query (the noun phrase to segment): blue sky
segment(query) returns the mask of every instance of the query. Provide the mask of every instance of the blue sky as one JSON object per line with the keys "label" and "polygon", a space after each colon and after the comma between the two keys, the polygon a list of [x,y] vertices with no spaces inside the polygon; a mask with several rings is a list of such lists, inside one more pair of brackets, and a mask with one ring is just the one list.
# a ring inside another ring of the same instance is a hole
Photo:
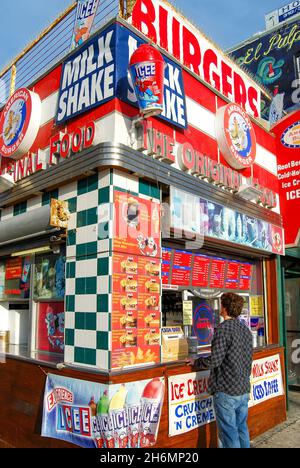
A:
{"label": "blue sky", "polygon": [[[176,6],[189,18],[195,23],[213,40],[224,49],[236,44],[253,34],[264,29],[264,15],[269,12],[289,3],[289,1],[279,0],[179,0],[170,2]],[[5,13],[0,14],[0,70],[30,42],[68,6],[72,3],[72,0],[14,0],[5,2]]]}

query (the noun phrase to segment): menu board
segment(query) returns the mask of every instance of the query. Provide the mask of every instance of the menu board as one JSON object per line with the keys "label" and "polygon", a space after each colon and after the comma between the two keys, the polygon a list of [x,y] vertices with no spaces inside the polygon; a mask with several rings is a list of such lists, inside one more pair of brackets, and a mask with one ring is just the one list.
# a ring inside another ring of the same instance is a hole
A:
{"label": "menu board", "polygon": [[225,278],[226,260],[224,259],[218,258],[214,258],[212,259],[211,268],[211,275],[210,280],[209,287],[215,289],[220,289],[224,288]]}
{"label": "menu board", "polygon": [[226,278],[226,282],[225,285],[226,289],[238,289],[239,283],[239,274],[241,263],[236,261],[228,261],[227,268]]}
{"label": "menu board", "polygon": [[251,288],[252,268],[252,264],[242,264],[240,270],[239,289],[245,291],[249,291]]}
{"label": "menu board", "polygon": [[209,284],[209,275],[211,262],[211,258],[206,256],[199,255],[195,255],[194,260],[194,264],[192,272],[192,285],[195,287],[200,287],[207,288]]}
{"label": "menu board", "polygon": [[221,289],[247,291],[251,291],[251,284],[253,264],[219,257],[212,257],[207,255],[195,254],[185,251],[175,250],[163,248],[162,253],[162,285],[169,285],[187,287]]}
{"label": "menu board", "polygon": [[6,280],[20,279],[22,274],[22,257],[17,257],[15,258],[9,258],[6,262]]}

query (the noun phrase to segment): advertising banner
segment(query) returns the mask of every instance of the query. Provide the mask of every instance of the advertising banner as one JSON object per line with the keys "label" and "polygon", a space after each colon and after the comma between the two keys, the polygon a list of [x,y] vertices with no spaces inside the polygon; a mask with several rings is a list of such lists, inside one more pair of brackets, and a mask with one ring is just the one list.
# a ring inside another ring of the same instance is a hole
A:
{"label": "advertising banner", "polygon": [[75,48],[80,46],[89,38],[93,24],[98,8],[100,0],[78,0],[75,20],[74,30],[72,39],[71,50],[75,49]]}
{"label": "advertising banner", "polygon": [[161,290],[160,279],[160,261],[161,251],[160,228],[160,203],[157,201],[145,199],[115,190],[114,199],[114,220],[112,302],[112,350],[111,365],[113,369],[160,362],[160,315],[161,305],[160,294]]}
{"label": "advertising banner", "polygon": [[130,448],[151,447],[156,444],[165,392],[164,378],[158,378],[126,384],[108,385],[79,380],[48,374],[45,389],[43,413],[42,436],[66,441],[84,448]]}
{"label": "advertising banner", "polygon": [[5,279],[8,280],[21,279],[22,271],[22,257],[19,257],[15,258],[7,259],[6,264],[6,268]]}
{"label": "advertising banner", "polygon": [[279,122],[272,130],[276,134],[277,140],[278,180],[279,179],[281,213],[282,214],[285,231],[285,244],[287,248],[292,247],[298,247],[300,244],[300,226],[299,219],[297,215],[300,211],[300,111],[297,111]]}
{"label": "advertising banner", "polygon": [[285,394],[284,390],[282,376],[280,357],[279,355],[274,355],[276,356],[269,357],[254,361],[252,366],[251,385],[251,392],[249,406],[254,406],[268,400]]}
{"label": "advertising banner", "polygon": [[203,199],[177,189],[171,187],[170,194],[171,223],[170,227],[176,229],[180,229],[185,233],[195,233],[209,237],[220,239],[249,247],[274,253],[280,255],[284,255],[284,232],[282,228],[263,221],[235,211],[229,208]]}
{"label": "advertising banner", "polygon": [[[128,68],[132,54],[144,41],[124,27],[117,25],[112,25],[85,43],[80,49],[76,49],[63,65],[56,117],[57,124],[63,123],[85,112],[95,108],[117,97],[121,100],[135,106],[138,114],[138,103]],[[187,113],[182,70],[180,66],[176,64],[165,56],[163,56],[165,64],[164,79],[164,109],[160,118],[180,128],[187,128]]]}
{"label": "advertising banner", "polygon": [[39,351],[43,351],[57,353],[64,353],[64,329],[65,331],[64,322],[65,317],[64,310],[64,302],[51,302],[49,303],[39,303],[38,306],[37,333],[37,340],[36,347]]}
{"label": "advertising banner", "polygon": [[181,375],[179,376],[169,377],[168,383],[169,405],[169,437],[175,436],[189,432],[202,426],[215,421],[215,416],[213,404],[213,398],[208,391],[208,387],[209,371]]}

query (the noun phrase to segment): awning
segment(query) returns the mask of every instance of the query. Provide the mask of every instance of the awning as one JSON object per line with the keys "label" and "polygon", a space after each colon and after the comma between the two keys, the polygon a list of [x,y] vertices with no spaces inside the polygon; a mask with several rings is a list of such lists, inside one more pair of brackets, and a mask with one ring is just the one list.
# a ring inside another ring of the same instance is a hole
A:
{"label": "awning", "polygon": [[41,208],[35,209],[9,219],[0,222],[0,248],[8,245],[12,243],[16,243],[24,241],[31,238],[38,237],[60,231],[60,229],[51,227],[50,224],[50,206],[47,205]]}

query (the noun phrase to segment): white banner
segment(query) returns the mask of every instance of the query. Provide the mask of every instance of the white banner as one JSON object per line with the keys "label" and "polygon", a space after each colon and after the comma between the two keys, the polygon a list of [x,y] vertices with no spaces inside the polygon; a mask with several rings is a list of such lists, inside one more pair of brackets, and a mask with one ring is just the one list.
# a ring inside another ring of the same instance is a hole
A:
{"label": "white banner", "polygon": [[100,0],[78,0],[76,13],[74,30],[72,39],[71,50],[72,50],[80,46],[89,38],[94,20],[97,12]]}
{"label": "white banner", "polygon": [[186,433],[211,422],[215,421],[215,416],[213,404],[213,398],[208,391],[208,382],[210,371],[205,372],[191,373],[173,377],[169,377],[168,381],[169,397],[169,436],[174,436]]}
{"label": "white banner", "polygon": [[251,392],[249,406],[254,406],[268,400],[285,394],[283,383],[280,356],[278,355],[273,356],[254,361],[252,366],[251,385]]}

